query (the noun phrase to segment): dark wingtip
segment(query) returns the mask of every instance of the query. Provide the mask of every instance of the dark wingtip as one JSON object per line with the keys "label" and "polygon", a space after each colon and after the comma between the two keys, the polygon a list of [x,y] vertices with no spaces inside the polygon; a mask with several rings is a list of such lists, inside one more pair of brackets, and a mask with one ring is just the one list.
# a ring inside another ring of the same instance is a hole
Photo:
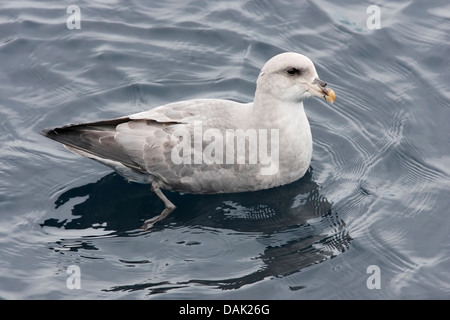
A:
{"label": "dark wingtip", "polygon": [[39,133],[45,137],[53,140],[61,142],[60,140],[62,139],[64,131],[64,127],[59,128],[59,127],[57,128],[48,128],[42,129]]}
{"label": "dark wingtip", "polygon": [[46,137],[50,137],[52,135],[57,134],[53,128],[44,128],[46,129],[42,129],[39,133],[44,136]]}
{"label": "dark wingtip", "polygon": [[63,126],[54,128],[46,128],[41,130],[40,133],[42,135],[51,139],[54,139],[54,137],[64,133],[74,127],[76,127],[79,125],[72,124],[68,124]]}

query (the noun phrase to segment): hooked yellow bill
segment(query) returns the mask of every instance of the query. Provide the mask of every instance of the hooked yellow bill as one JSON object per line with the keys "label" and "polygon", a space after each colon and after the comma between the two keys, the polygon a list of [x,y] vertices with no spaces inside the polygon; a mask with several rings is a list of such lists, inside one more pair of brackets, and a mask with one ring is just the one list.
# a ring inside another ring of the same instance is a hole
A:
{"label": "hooked yellow bill", "polygon": [[324,96],[325,100],[328,102],[333,103],[335,101],[336,97],[335,93],[332,89],[328,88],[327,87],[327,91],[325,95]]}

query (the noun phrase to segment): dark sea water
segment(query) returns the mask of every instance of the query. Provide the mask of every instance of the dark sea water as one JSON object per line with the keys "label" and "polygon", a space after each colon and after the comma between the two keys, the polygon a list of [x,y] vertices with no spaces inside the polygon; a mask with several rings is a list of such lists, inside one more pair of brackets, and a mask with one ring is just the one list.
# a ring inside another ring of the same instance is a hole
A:
{"label": "dark sea water", "polygon": [[[11,299],[450,299],[450,128],[450,5],[447,0],[425,1],[340,1],[186,1],[0,1],[0,298]],[[270,57],[287,50],[302,53],[314,60],[318,73],[338,95],[334,105],[315,98],[304,102],[315,142],[310,171],[304,178],[290,185],[260,192],[222,195],[194,195],[165,192],[179,208],[151,231],[139,231],[143,221],[159,213],[164,206],[147,185],[130,183],[100,164],[75,155],[38,133],[42,128],[111,118],[145,110],[174,101],[197,98],[224,98],[246,103],[252,100],[259,70]],[[77,4],[81,13],[80,29],[67,29],[68,6]],[[374,4],[380,7],[380,29],[369,29],[367,7]],[[80,289],[69,289],[67,282],[72,266],[80,268]]]}

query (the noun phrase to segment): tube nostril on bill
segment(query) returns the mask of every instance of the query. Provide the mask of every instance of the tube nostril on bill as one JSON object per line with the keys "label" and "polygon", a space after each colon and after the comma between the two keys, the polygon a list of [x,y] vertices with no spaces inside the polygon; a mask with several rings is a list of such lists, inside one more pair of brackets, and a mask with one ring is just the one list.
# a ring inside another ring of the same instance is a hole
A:
{"label": "tube nostril on bill", "polygon": [[317,77],[314,81],[314,83],[318,84],[319,86],[323,88],[327,86],[327,83],[323,81],[318,78]]}

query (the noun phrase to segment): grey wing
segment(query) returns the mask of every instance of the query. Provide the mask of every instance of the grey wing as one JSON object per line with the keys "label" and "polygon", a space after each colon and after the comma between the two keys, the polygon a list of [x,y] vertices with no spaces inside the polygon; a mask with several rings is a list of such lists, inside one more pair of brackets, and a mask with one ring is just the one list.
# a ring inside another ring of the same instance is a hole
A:
{"label": "grey wing", "polygon": [[[203,152],[210,142],[200,140],[201,146],[199,150],[201,158],[196,157],[195,138],[199,138],[194,133],[194,124],[169,123],[161,124],[146,120],[136,120],[123,123],[117,126],[115,139],[134,162],[143,168],[159,182],[160,186],[167,189],[197,193],[237,192],[254,190],[261,186],[253,181],[258,177],[260,168],[256,165],[242,164],[225,164],[223,145],[218,145],[214,151],[220,153],[217,158],[222,157],[222,161],[206,161]],[[189,142],[179,140],[181,133],[185,139],[187,135]],[[181,144],[185,148],[179,148]]]}
{"label": "grey wing", "polygon": [[[174,149],[179,143],[177,131],[187,132],[191,139],[191,147],[194,147],[194,126],[196,122],[201,121],[205,129],[212,128],[223,130],[232,126],[231,112],[225,113],[232,108],[239,108],[243,105],[234,102],[222,100],[194,100],[186,102],[181,102],[167,105],[129,116],[115,119],[43,130],[42,134],[65,145],[68,149],[78,154],[91,158],[111,167],[129,179],[140,182],[157,181],[162,188],[197,193],[236,192],[260,189],[261,185],[253,180],[258,179],[260,167],[254,165],[215,163],[208,163],[202,160],[198,164],[194,158],[194,154],[190,154],[191,161],[174,162]],[[205,150],[207,142],[201,140],[201,150]]]}

